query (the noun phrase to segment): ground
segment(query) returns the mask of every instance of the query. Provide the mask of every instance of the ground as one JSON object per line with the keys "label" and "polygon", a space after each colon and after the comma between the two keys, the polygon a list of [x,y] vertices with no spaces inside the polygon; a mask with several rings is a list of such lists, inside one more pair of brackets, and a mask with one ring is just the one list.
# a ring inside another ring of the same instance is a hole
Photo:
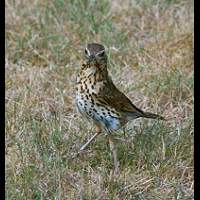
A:
{"label": "ground", "polygon": [[[186,200],[193,199],[193,50],[193,1],[189,0],[118,0],[114,1],[78,0],[73,1],[67,0],[40,1],[6,0],[6,38],[5,42],[6,54],[5,66],[6,72],[6,166],[6,199],[12,200],[33,199],[37,200],[42,199],[104,199],[148,199],[177,199]],[[149,119],[138,119],[129,123],[124,129],[116,132],[115,134],[120,163],[121,174],[114,180],[111,174],[113,167],[112,157],[106,136],[102,134],[90,145],[84,155],[71,160],[72,156],[93,133],[92,125],[84,119],[77,113],[74,103],[76,76],[83,61],[83,54],[86,43],[95,41],[104,44],[107,49],[109,60],[109,72],[118,88],[126,94],[136,106],[146,111],[162,114],[169,120],[163,122]]]}

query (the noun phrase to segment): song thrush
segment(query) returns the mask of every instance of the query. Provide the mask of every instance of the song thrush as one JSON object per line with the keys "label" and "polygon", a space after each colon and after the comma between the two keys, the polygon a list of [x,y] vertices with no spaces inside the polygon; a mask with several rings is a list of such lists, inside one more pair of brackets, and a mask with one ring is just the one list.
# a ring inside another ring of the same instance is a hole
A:
{"label": "song thrush", "polygon": [[84,150],[94,139],[96,136],[104,130],[108,135],[109,142],[111,150],[113,153],[114,164],[115,170],[114,169],[115,174],[119,174],[119,162],[117,158],[117,154],[116,149],[114,143],[112,132],[117,130],[123,126],[129,121],[140,117],[164,120],[162,116],[148,112],[145,112],[136,107],[123,93],[118,90],[112,81],[108,73],[107,68],[107,57],[104,46],[100,44],[96,43],[91,43],[87,45],[85,51],[86,63],[82,65],[80,72],[77,78],[76,97],[76,104],[80,113],[89,120],[93,121],[96,128],[96,134],[85,144],[81,147],[80,151]]}

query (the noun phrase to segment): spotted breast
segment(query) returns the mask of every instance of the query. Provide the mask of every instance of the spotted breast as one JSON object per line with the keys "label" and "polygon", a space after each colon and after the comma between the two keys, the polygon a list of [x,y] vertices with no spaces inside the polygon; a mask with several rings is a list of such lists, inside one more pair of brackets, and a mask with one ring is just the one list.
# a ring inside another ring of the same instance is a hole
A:
{"label": "spotted breast", "polygon": [[93,69],[92,67],[87,66],[87,64],[84,64],[77,78],[76,95],[76,104],[78,109],[80,113],[88,119],[94,121],[95,124],[99,125],[109,132],[111,132],[120,128],[122,124],[121,123],[119,119],[119,114],[116,110],[111,107],[105,102],[103,98],[101,98],[102,94],[106,89],[108,83],[104,77],[103,73],[98,73],[98,71]]}

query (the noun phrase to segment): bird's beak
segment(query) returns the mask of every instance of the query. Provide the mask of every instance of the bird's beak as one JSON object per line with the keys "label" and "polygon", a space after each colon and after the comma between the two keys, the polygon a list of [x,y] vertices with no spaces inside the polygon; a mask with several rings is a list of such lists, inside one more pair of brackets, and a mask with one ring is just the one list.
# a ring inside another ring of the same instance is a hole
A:
{"label": "bird's beak", "polygon": [[95,60],[95,56],[93,54],[89,56],[89,62],[91,62]]}

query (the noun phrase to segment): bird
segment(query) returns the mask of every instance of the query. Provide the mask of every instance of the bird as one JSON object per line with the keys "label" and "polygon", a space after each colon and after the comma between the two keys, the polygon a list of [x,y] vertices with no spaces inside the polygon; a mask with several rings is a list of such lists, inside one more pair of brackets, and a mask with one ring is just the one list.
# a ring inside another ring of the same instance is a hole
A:
{"label": "bird", "polygon": [[120,173],[120,166],[119,161],[117,157],[117,151],[113,136],[113,133],[124,126],[127,122],[141,117],[161,120],[165,120],[165,118],[157,114],[149,112],[145,112],[140,109],[133,104],[130,99],[115,86],[108,72],[108,57],[105,48],[102,44],[98,43],[89,43],[86,47],[84,52],[85,56],[85,61],[82,65],[77,77],[76,88],[76,95],[75,102],[79,112],[82,114],[83,118],[85,118],[92,122],[96,128],[95,134],[80,148],[80,152],[82,152],[100,133],[104,132],[108,137],[108,139],[113,158],[114,166],[114,174],[117,175]]}

